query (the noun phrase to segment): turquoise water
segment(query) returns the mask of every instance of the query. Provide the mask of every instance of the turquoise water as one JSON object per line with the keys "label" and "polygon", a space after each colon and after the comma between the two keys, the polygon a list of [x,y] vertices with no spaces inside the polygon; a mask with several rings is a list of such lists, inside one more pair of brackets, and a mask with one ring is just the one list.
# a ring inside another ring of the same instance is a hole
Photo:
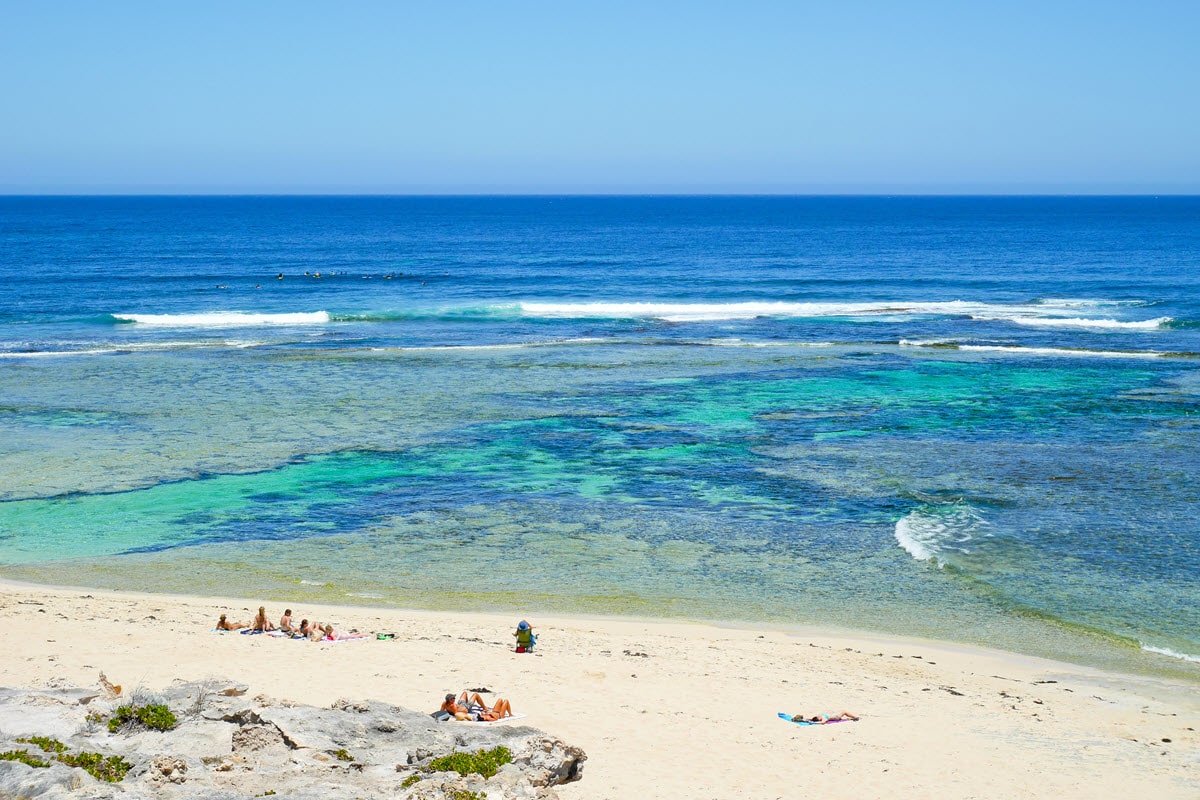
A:
{"label": "turquoise water", "polygon": [[1197,200],[1167,210],[1143,201],[928,201],[889,206],[883,199],[763,201],[558,198],[553,207],[531,200],[156,200],[4,200],[0,276],[0,575],[87,586],[401,606],[650,615],[832,627],[938,637],[1160,674],[1200,677],[1198,465],[1200,313],[1192,277],[1200,248]]}

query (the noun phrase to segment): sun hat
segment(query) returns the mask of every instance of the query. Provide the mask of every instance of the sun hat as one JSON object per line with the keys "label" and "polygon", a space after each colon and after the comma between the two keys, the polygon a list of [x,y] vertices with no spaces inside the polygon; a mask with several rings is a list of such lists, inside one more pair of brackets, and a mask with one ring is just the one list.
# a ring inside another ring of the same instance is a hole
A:
{"label": "sun hat", "polygon": [[530,627],[529,623],[523,620],[517,626],[518,630],[528,630]]}

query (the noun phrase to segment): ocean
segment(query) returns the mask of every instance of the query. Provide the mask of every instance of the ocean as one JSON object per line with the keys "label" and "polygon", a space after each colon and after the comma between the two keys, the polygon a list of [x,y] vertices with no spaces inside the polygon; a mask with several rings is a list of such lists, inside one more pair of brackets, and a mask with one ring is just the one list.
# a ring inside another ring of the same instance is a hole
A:
{"label": "ocean", "polygon": [[670,617],[934,637],[1139,672],[1200,679],[1200,197],[1,197],[0,202],[0,577],[66,585],[361,605]]}

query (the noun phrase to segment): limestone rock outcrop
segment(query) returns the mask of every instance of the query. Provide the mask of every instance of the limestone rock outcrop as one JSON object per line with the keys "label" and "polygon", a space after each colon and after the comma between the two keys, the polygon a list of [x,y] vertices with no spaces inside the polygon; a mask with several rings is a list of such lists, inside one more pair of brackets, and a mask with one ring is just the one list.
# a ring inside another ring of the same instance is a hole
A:
{"label": "limestone rock outcrop", "polygon": [[[7,755],[0,763],[0,797],[89,798],[178,798],[182,800],[229,800],[263,796],[304,799],[401,798],[428,800],[451,797],[473,797],[489,800],[549,800],[558,796],[553,787],[581,778],[585,752],[537,729],[511,722],[487,725],[436,721],[429,715],[374,701],[341,701],[326,709],[246,696],[246,687],[225,680],[177,683],[161,693],[132,697],[134,705],[167,704],[179,722],[168,732],[125,725],[111,733],[107,721],[118,706],[131,703],[130,697],[111,699],[103,691],[61,688],[38,690],[0,689],[0,754],[25,752],[29,758]],[[434,760],[454,753],[490,751],[503,745],[512,756],[492,777],[429,769]],[[50,740],[60,743],[68,756],[89,753],[120,757],[129,768],[122,781],[110,783],[57,758]]]}

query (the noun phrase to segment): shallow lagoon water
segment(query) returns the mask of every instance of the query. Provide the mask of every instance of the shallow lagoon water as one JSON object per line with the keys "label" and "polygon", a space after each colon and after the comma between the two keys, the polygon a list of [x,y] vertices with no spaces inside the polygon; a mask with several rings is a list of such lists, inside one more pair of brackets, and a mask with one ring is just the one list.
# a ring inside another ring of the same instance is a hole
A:
{"label": "shallow lagoon water", "polygon": [[[1194,215],[1166,224],[1154,208],[1121,208],[1129,232],[1098,234],[1113,214],[1086,203],[1064,224],[1038,207],[951,205],[940,248],[926,207],[848,209],[856,238],[838,238],[834,219],[779,219],[780,206],[646,214],[640,200],[591,217],[482,200],[466,215],[453,201],[413,201],[345,206],[332,222],[315,205],[215,203],[198,219],[166,205],[21,206],[24,233],[4,237],[5,346],[0,351],[0,563],[6,576],[65,584],[254,596],[285,601],[650,615],[848,628],[961,640],[1126,669],[1196,677],[1200,491],[1195,484],[1200,429],[1195,290],[1163,267],[1165,248],[1186,265],[1200,252]],[[95,261],[56,306],[51,263],[84,254]],[[328,240],[288,239],[297,214],[325,226]],[[1044,265],[1068,249],[1065,239],[1103,268]],[[96,251],[62,240],[63,219],[91,232]],[[101,224],[108,214],[135,215],[147,223],[135,234]],[[1044,229],[1026,238],[993,216],[1033,218]],[[220,227],[231,218],[279,234],[255,239]],[[898,279],[893,261],[932,256],[907,282]],[[1114,254],[1139,256],[1140,272],[1107,264]],[[231,239],[246,246],[226,258],[212,244]],[[971,266],[970,278],[944,269],[957,258]],[[394,239],[376,235],[391,207]],[[910,250],[884,243],[908,230]],[[732,239],[712,239],[713,214]],[[314,267],[358,273],[313,277]],[[185,235],[152,235],[169,222]],[[1043,270],[1011,270],[1023,257]],[[190,271],[166,256],[189,254]],[[129,278],[162,276],[149,288]]]}

